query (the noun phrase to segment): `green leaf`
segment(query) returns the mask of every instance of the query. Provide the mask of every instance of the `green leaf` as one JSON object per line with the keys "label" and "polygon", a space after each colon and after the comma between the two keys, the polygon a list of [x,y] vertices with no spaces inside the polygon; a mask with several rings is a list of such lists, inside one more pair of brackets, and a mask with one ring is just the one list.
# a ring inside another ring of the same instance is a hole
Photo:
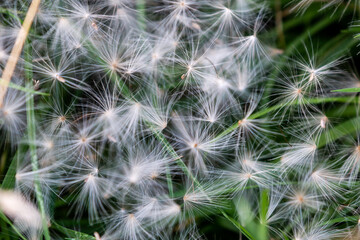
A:
{"label": "green leaf", "polygon": [[330,225],[338,223],[351,222],[358,223],[358,222],[360,218],[360,216],[349,216],[345,217],[341,217],[337,218],[327,221],[326,221],[322,224],[320,225],[326,225],[324,224]]}
{"label": "green leaf", "polygon": [[[39,95],[46,96],[50,96],[50,94],[49,93],[45,93],[33,90],[34,89],[24,87],[11,82],[10,82],[8,86],[10,88],[22,91],[27,93]],[[0,77],[0,84],[2,83],[2,79]]]}
{"label": "green leaf", "polygon": [[289,239],[286,234],[287,233],[282,232],[283,238],[285,240],[289,240]]}
{"label": "green leaf", "polygon": [[252,236],[252,234],[244,227],[237,221],[231,217],[226,213],[223,211],[221,211],[224,217],[230,221],[235,227],[237,227],[239,231],[243,234],[249,239],[256,240],[256,238]]}
{"label": "green leaf", "polygon": [[261,191],[260,202],[260,219],[262,224],[265,224],[266,222],[267,217],[266,217],[269,205],[269,190],[267,189],[265,189]]}
{"label": "green leaf", "polygon": [[21,145],[19,145],[14,157],[13,158],[8,168],[8,170],[5,176],[1,185],[2,188],[5,189],[13,189],[15,186],[15,178],[17,166],[18,162],[19,163],[23,153],[27,150],[27,146]]}
{"label": "green leaf", "polygon": [[49,93],[39,92],[41,91],[36,91],[30,88],[23,87],[19,85],[15,84],[11,82],[9,83],[9,87],[15,89],[28,93],[39,95],[46,96],[50,96],[50,94]]}
{"label": "green leaf", "polygon": [[260,208],[259,212],[260,218],[259,237],[260,239],[267,240],[268,238],[267,216],[267,215],[269,204],[269,190],[267,189],[265,189],[260,192]]}
{"label": "green leaf", "polygon": [[340,92],[351,93],[355,93],[360,92],[360,88],[346,88],[342,89],[333,90],[330,92]]}
{"label": "green leaf", "polygon": [[91,236],[87,234],[70,229],[69,229],[58,224],[53,222],[51,228],[55,229],[61,232],[67,236],[69,238],[64,238],[67,239],[86,240],[96,240],[95,237]]}
{"label": "green leaf", "polygon": [[17,166],[17,159],[19,155],[20,150],[18,150],[16,154],[12,160],[9,167],[4,179],[1,185],[2,188],[5,189],[13,189],[15,186],[15,178]]}

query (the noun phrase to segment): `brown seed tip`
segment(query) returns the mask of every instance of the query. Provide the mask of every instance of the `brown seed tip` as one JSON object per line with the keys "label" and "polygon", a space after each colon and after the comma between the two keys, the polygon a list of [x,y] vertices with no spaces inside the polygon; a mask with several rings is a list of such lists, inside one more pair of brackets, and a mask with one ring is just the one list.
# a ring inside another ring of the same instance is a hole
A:
{"label": "brown seed tip", "polygon": [[92,22],[91,25],[95,30],[96,32],[98,29],[98,27],[96,23],[94,22]]}
{"label": "brown seed tip", "polygon": [[154,172],[151,174],[151,179],[156,179],[158,177],[158,173]]}
{"label": "brown seed tip", "polygon": [[321,118],[320,123],[320,127],[324,129],[326,128],[326,123],[328,122],[328,118],[325,116]]}
{"label": "brown seed tip", "polygon": [[240,126],[244,124],[245,124],[246,120],[247,119],[243,119],[238,121],[238,126]]}
{"label": "brown seed tip", "polygon": [[63,83],[65,83],[65,79],[58,74],[56,74],[55,77],[57,80]]}
{"label": "brown seed tip", "polygon": [[197,30],[201,30],[201,28],[199,24],[194,22],[191,24],[193,28]]}
{"label": "brown seed tip", "polygon": [[360,152],[360,145],[358,145],[355,149],[355,151]]}
{"label": "brown seed tip", "polygon": [[301,204],[304,202],[304,198],[303,195],[299,195],[298,194],[297,199]]}
{"label": "brown seed tip", "polygon": [[118,65],[117,61],[114,60],[110,65],[110,66],[112,70],[116,70],[118,66]]}

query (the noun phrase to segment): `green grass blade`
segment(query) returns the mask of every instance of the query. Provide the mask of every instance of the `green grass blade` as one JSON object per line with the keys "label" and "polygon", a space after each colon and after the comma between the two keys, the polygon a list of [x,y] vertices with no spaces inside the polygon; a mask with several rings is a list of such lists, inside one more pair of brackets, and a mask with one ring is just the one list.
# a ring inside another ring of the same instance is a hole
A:
{"label": "green grass blade", "polygon": [[226,213],[223,211],[221,211],[222,215],[228,220],[243,234],[249,239],[253,240],[257,240],[256,239],[253,235],[237,221],[231,217]]}
{"label": "green grass blade", "polygon": [[52,228],[66,235],[69,238],[65,238],[68,239],[85,240],[95,240],[95,237],[91,236],[87,234],[70,229],[69,229],[58,224],[53,222],[51,228]]}
{"label": "green grass blade", "polygon": [[[29,143],[29,147],[31,159],[31,165],[34,172],[38,171],[39,167],[37,155],[37,151],[35,143],[36,139],[36,123],[34,111],[34,95],[28,92],[29,96],[26,101],[27,125],[27,132]],[[41,191],[41,187],[39,179],[37,175],[35,175],[34,185],[36,198],[41,215],[42,219],[43,231],[44,236],[46,240],[50,240],[50,234],[48,228],[48,223],[44,204],[43,195]],[[31,46],[28,40],[25,44],[24,49],[26,61],[25,62],[25,76],[29,85],[32,86],[32,68],[31,61],[32,63]]]}
{"label": "green grass blade", "polygon": [[146,4],[145,0],[136,0],[136,8],[138,12],[138,24],[140,29],[144,30],[146,26],[146,19],[145,15]]}
{"label": "green grass blade", "polygon": [[260,238],[264,240],[268,239],[268,232],[267,219],[267,215],[269,204],[269,190],[267,189],[265,189],[260,192],[260,210],[259,208],[260,227],[259,232]]}
{"label": "green grass blade", "polygon": [[[8,87],[11,88],[22,91],[27,93],[36,94],[34,95],[50,96],[50,95],[51,94],[47,93],[36,91],[30,88],[23,87],[19,85],[15,84],[11,82],[10,82]],[[1,82],[1,78],[0,80]]]}
{"label": "green grass blade", "polygon": [[330,92],[338,92],[351,93],[355,93],[360,92],[360,88],[346,88],[342,89],[333,90]]}
{"label": "green grass blade", "polygon": [[16,153],[12,160],[10,164],[7,172],[1,185],[1,188],[6,189],[13,189],[15,186],[15,178],[17,166],[17,160],[19,156],[20,152],[20,148]]}

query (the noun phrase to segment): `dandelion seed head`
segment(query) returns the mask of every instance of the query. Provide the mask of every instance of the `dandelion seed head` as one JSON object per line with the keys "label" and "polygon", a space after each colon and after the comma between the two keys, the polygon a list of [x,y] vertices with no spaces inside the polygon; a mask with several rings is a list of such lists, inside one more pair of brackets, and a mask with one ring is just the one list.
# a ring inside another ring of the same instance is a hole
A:
{"label": "dandelion seed head", "polygon": [[141,169],[137,166],[133,166],[135,167],[132,167],[130,174],[128,177],[130,183],[135,184],[139,182],[137,181],[139,181],[141,177],[140,173]]}
{"label": "dandelion seed head", "polygon": [[181,8],[187,8],[188,6],[189,5],[185,2],[187,1],[179,1],[178,3]]}
{"label": "dandelion seed head", "polygon": [[54,146],[54,142],[50,140],[47,140],[47,142],[46,140],[44,144],[45,148],[50,149],[52,149]]}
{"label": "dandelion seed head", "polygon": [[95,31],[99,30],[98,25],[93,21],[92,20],[91,25]]}
{"label": "dandelion seed head", "polygon": [[12,110],[10,109],[5,109],[3,106],[2,109],[2,113],[4,117],[10,116],[12,114]]}
{"label": "dandelion seed head", "polygon": [[302,205],[304,203],[305,199],[304,198],[304,194],[300,193],[298,193],[295,197],[296,200],[299,205]]}
{"label": "dandelion seed head", "polygon": [[200,145],[196,142],[193,142],[189,143],[189,146],[193,149],[197,149],[199,146]]}
{"label": "dandelion seed head", "polygon": [[81,144],[87,144],[88,142],[88,138],[83,136],[81,136],[80,139],[79,138]]}
{"label": "dandelion seed head", "polygon": [[159,174],[156,172],[152,172],[150,177],[152,178],[150,179],[155,179],[159,177]]}
{"label": "dandelion seed head", "polygon": [[71,24],[69,20],[66,18],[62,17],[60,18],[59,18],[58,22],[58,26],[60,30],[60,31],[64,30],[68,30],[66,29],[69,28]]}
{"label": "dandelion seed head", "polygon": [[194,69],[192,64],[191,64],[187,66],[187,70],[189,74],[192,70],[193,72],[193,68]]}
{"label": "dandelion seed head", "polygon": [[317,73],[315,69],[310,69],[309,72],[310,76],[309,74],[309,81],[312,82],[316,77],[316,73]]}
{"label": "dandelion seed head", "polygon": [[152,55],[152,59],[155,60],[159,59],[159,57],[158,53],[153,53]]}
{"label": "dandelion seed head", "polygon": [[84,181],[87,182],[93,182],[94,180],[94,175],[90,173],[89,175],[88,173],[88,175]]}
{"label": "dandelion seed head", "polygon": [[108,109],[104,111],[103,115],[108,119],[112,119],[113,118],[115,113],[114,110],[115,109]]}
{"label": "dandelion seed head", "polygon": [[175,216],[181,213],[181,206],[175,203],[170,205],[169,205],[166,210],[167,212],[167,214],[171,215],[169,216],[174,216],[175,214]]}
{"label": "dandelion seed head", "polygon": [[252,178],[252,174],[250,173],[245,173],[245,178],[251,179]]}
{"label": "dandelion seed head", "polygon": [[238,126],[243,126],[247,124],[247,119],[245,118],[243,119],[238,121]]}
{"label": "dandelion seed head", "polygon": [[224,79],[220,78],[216,78],[216,83],[219,88],[222,89],[229,87],[229,85]]}
{"label": "dandelion seed head", "polygon": [[8,54],[4,51],[6,50],[0,49],[0,61],[2,61],[8,58]]}
{"label": "dandelion seed head", "polygon": [[113,60],[109,65],[111,70],[116,71],[118,68],[118,60]]}
{"label": "dandelion seed head", "polygon": [[129,221],[133,222],[136,221],[135,215],[133,214],[129,214],[128,217]]}
{"label": "dandelion seed head", "polygon": [[321,118],[320,123],[320,127],[324,129],[325,129],[328,122],[328,118],[325,116]]}
{"label": "dandelion seed head", "polygon": [[60,82],[65,83],[65,79],[59,74],[61,73],[56,72],[54,74],[53,72],[53,77]]}
{"label": "dandelion seed head", "polygon": [[66,121],[66,117],[64,116],[60,116],[59,115],[58,120],[60,123],[64,123]]}
{"label": "dandelion seed head", "polygon": [[294,89],[294,95],[298,96],[302,96],[303,92],[302,88],[296,88],[298,89]]}
{"label": "dandelion seed head", "polygon": [[186,195],[183,196],[183,201],[185,202],[189,200],[190,198],[190,196]]}
{"label": "dandelion seed head", "polygon": [[196,22],[192,22],[191,25],[193,29],[200,31],[201,30],[201,26],[197,23]]}

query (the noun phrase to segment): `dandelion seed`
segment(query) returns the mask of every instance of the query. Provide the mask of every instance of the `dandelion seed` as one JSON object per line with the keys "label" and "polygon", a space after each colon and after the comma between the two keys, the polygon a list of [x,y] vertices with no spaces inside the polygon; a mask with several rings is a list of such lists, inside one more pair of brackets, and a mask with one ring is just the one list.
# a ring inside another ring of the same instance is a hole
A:
{"label": "dandelion seed", "polygon": [[26,117],[25,110],[26,95],[17,90],[12,89],[8,89],[7,93],[4,98],[3,103],[0,107],[0,129],[5,130],[5,137],[3,137],[3,141],[7,138],[10,140],[12,144],[15,144],[21,135],[25,125]]}
{"label": "dandelion seed", "polygon": [[347,179],[349,183],[355,178],[359,175],[358,174],[360,167],[360,146],[358,143],[359,141],[355,142],[354,141],[354,145],[350,147],[345,148],[341,153],[342,153],[342,159],[345,159],[344,163],[340,169],[340,171],[344,179]]}
{"label": "dandelion seed", "polygon": [[179,153],[189,159],[189,163],[192,169],[196,170],[194,171],[206,172],[207,168],[207,163],[211,165],[210,156],[214,162],[218,156],[220,158],[220,153],[226,144],[226,140],[224,137],[217,139],[211,136],[207,130],[208,126],[201,122],[187,122],[183,119],[179,118],[173,119],[175,128],[174,131],[174,136],[176,136],[176,146],[179,150]]}
{"label": "dandelion seed", "polygon": [[40,236],[42,228],[42,219],[40,213],[32,203],[28,201],[21,195],[17,193],[8,191],[0,190],[0,207],[1,211],[11,218],[15,223],[19,230],[27,234],[28,239],[36,239]]}

